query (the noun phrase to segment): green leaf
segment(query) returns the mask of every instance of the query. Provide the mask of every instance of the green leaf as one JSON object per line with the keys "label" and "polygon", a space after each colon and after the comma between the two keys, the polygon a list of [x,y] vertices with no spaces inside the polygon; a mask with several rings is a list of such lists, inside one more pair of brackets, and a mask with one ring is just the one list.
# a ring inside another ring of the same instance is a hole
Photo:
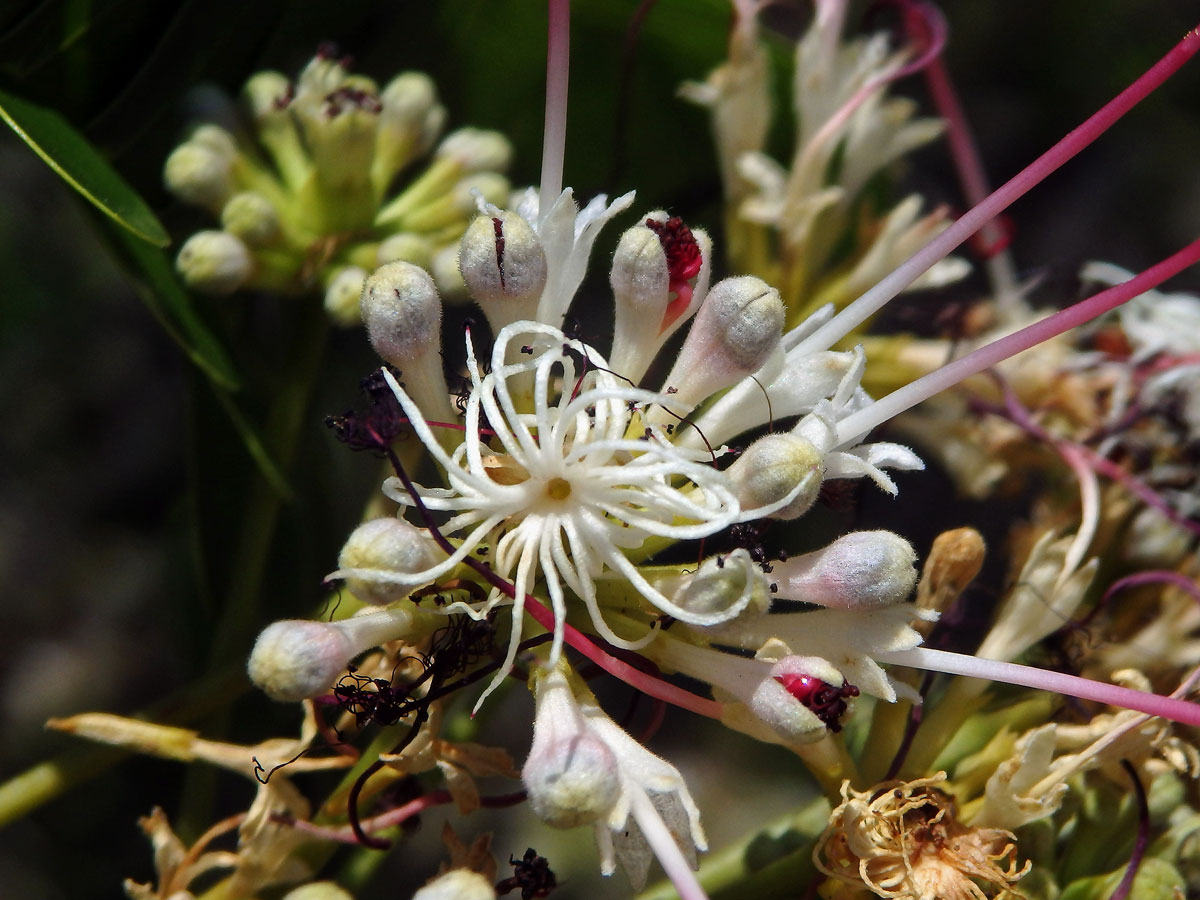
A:
{"label": "green leaf", "polygon": [[170,242],[167,232],[143,200],[93,147],[57,112],[0,91],[0,117],[62,178],[102,212],[142,240],[159,247],[166,247]]}
{"label": "green leaf", "polygon": [[223,346],[194,309],[192,297],[179,281],[170,262],[161,250],[137,239],[125,229],[107,229],[115,241],[115,249],[124,257],[134,276],[137,292],[151,313],[197,367],[219,387],[228,390],[238,390],[240,379]]}

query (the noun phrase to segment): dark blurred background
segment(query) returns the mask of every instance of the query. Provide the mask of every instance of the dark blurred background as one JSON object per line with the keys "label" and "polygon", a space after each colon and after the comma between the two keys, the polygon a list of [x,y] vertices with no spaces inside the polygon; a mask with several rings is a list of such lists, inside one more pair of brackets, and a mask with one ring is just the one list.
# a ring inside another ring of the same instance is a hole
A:
{"label": "dark blurred background", "polygon": [[[254,470],[218,399],[142,305],[115,249],[112,229],[7,129],[0,129],[0,724],[0,776],[65,753],[105,761],[41,725],[47,717],[97,709],[129,714],[172,696],[166,715],[195,702],[178,693],[216,665],[234,674],[212,691],[214,706],[239,692],[237,672],[255,632],[274,617],[310,615],[322,601],[320,582],[379,477],[374,462],[346,454],[322,425],[323,416],[358,403],[357,380],[375,364],[360,332],[333,335],[289,472],[298,496],[281,506],[257,603],[214,649],[214,635],[245,588],[236,584],[237,551],[254,525],[242,512],[257,488]],[[295,73],[325,39],[355,57],[355,68],[382,81],[410,67],[432,73],[454,125],[500,128],[517,146],[513,183],[537,183],[544,71],[544,8],[531,0],[316,3],[124,0],[96,3],[10,1],[0,7],[0,89],[54,107],[99,147],[161,217],[177,244],[203,220],[170,200],[161,188],[161,163],[213,95],[193,89],[208,84],[231,94],[258,68]],[[729,13],[717,0],[662,0],[650,10],[631,56],[623,50],[637,4],[629,0],[576,0],[566,178],[580,197],[638,189],[637,210],[666,207],[719,234],[719,193],[705,114],[674,97],[680,81],[703,78],[722,56]],[[946,57],[995,185],[1006,179],[1141,73],[1192,27],[1186,4],[1161,0],[1133,4],[961,2],[945,10],[952,31]],[[1200,63],[1193,63],[1085,153],[1013,207],[1015,260],[1023,276],[1041,275],[1046,302],[1072,299],[1081,262],[1099,258],[1138,270],[1195,238],[1200,214]],[[188,836],[250,801],[250,785],[234,776],[190,773],[174,763],[128,758],[5,830],[0,847],[0,896],[55,899],[118,896],[122,877],[152,878],[151,852],[134,821],[160,803]],[[806,789],[789,757],[707,729],[706,755],[682,753],[695,723],[672,713],[654,747],[689,773],[715,846],[797,802]],[[241,296],[197,302],[199,314],[226,343],[248,385],[235,402],[258,423],[295,342],[303,339],[305,302]],[[981,506],[961,506],[945,521],[919,525],[901,484],[901,501],[867,500],[829,527],[893,527],[925,551],[937,525],[964,525],[988,514]],[[296,714],[247,693],[229,715],[192,717],[205,734],[247,741],[294,733]],[[961,208],[951,168],[941,145],[920,151],[899,183]],[[607,303],[604,263],[629,215],[600,239],[579,305]],[[427,855],[420,867],[381,878],[365,896],[403,896],[432,872],[438,857]],[[518,758],[528,744],[528,702],[516,697],[491,718],[515,723],[509,745]],[[540,843],[539,850],[573,841],[591,865],[590,837],[582,832]],[[497,855],[522,854],[527,836],[500,832]],[[795,3],[778,20],[803,25],[807,5]],[[924,100],[919,77],[898,88]],[[739,764],[761,751],[753,778]],[[577,883],[560,896],[594,896]],[[1200,272],[1175,283],[1200,289]],[[627,892],[619,874],[611,893]],[[618,92],[627,65],[629,91]]]}

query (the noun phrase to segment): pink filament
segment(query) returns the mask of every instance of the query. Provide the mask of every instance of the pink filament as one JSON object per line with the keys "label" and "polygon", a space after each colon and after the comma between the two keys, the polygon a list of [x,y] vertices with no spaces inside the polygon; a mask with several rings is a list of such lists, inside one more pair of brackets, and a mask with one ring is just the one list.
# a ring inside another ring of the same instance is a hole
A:
{"label": "pink filament", "polygon": [[793,349],[799,353],[828,348],[854,329],[1005,209],[1086,147],[1170,77],[1200,50],[1200,29],[1193,29],[1159,61],[1111,101],[1018,174],[970,210],[934,239]]}
{"label": "pink filament", "polygon": [[875,654],[878,661],[928,670],[1009,683],[1077,697],[1148,714],[1195,726],[1200,726],[1200,704],[1033,667],[922,647],[913,649]]}

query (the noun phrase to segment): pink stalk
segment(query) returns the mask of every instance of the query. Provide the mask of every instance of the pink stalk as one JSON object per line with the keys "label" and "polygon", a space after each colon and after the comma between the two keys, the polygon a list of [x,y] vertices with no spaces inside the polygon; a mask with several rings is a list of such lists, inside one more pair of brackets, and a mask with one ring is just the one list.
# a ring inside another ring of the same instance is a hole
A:
{"label": "pink stalk", "polygon": [[1116,581],[1107,589],[1100,602],[1101,606],[1118,592],[1127,588],[1151,584],[1168,584],[1176,587],[1190,595],[1195,600],[1200,604],[1200,587],[1195,581],[1180,573],[1169,570],[1149,570],[1126,576]]}
{"label": "pink stalk", "polygon": [[1087,458],[1090,465],[1103,475],[1121,484],[1128,490],[1148,505],[1153,507],[1175,524],[1195,534],[1200,534],[1200,523],[1187,518],[1169,504],[1166,499],[1151,487],[1111,460],[1101,456],[1089,448],[1080,446],[1079,452]]}
{"label": "pink stalk", "polygon": [[[1020,330],[997,340],[918,379],[844,419],[838,425],[838,442],[845,443],[866,433],[883,422],[961,381],[1021,352],[1101,315],[1154,287],[1200,260],[1200,238],[1124,283],[1114,286]],[[1191,32],[1196,38],[1195,47],[1200,49],[1200,32]],[[921,251],[900,268],[904,268],[926,251]],[[957,227],[956,223],[943,235]]]}
{"label": "pink stalk", "polygon": [[1004,393],[1005,401],[1003,412],[997,409],[988,410],[997,414],[1007,414],[1009,419],[1035,437],[1053,447],[1073,469],[1079,460],[1097,473],[1102,474],[1125,488],[1144,502],[1158,511],[1173,523],[1195,534],[1200,534],[1200,523],[1187,518],[1171,506],[1161,494],[1116,463],[1083,444],[1054,437],[1037,423],[1019,400],[1007,382],[996,373],[992,373]]}
{"label": "pink stalk", "polygon": [[1023,665],[980,658],[975,656],[919,647],[911,650],[886,652],[874,655],[877,661],[934,671],[1020,685],[1125,708],[1195,726],[1200,726],[1200,704]]}
{"label": "pink stalk", "polygon": [[541,179],[539,198],[539,218],[543,220],[562,191],[569,73],[569,39],[570,7],[569,0],[548,0],[547,82]]}
{"label": "pink stalk", "polygon": [[[942,57],[938,54],[929,60],[923,71],[930,95],[947,128],[946,139],[965,199],[973,206],[983,202],[990,190],[985,171],[969,124]],[[1008,236],[1005,228],[995,219],[981,226],[978,235],[988,248],[997,248],[984,253],[994,292],[1001,307],[1011,308],[1019,298],[1016,276],[1011,259],[1003,248]],[[941,24],[941,32],[931,31],[929,22],[941,21],[940,12],[930,4],[916,0],[905,5],[905,24],[911,38],[929,42],[938,38],[945,39],[945,23]]]}
{"label": "pink stalk", "polygon": [[[707,717],[720,720],[723,706],[718,702],[701,697],[642,671],[604,651],[586,635],[564,621],[562,625],[565,642],[601,668],[645,694]],[[546,630],[553,632],[556,624],[553,613],[536,598],[526,594],[525,611]]]}
{"label": "pink stalk", "polygon": [[1200,50],[1200,29],[1193,29],[1158,62],[1116,97],[1018,174],[966,213],[953,224],[798,345],[796,352],[814,351],[828,348],[854,329],[1005,209],[1087,146],[1164,82]]}

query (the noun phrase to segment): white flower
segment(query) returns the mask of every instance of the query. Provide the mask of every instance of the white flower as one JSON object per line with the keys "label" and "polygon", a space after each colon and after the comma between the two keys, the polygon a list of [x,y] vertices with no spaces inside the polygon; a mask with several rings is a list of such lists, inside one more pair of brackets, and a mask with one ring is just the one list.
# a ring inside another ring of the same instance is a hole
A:
{"label": "white flower", "polygon": [[537,707],[533,745],[522,773],[532,811],[549,824],[563,828],[594,822],[604,875],[612,874],[618,856],[636,891],[644,887],[653,851],[683,897],[704,896],[687,891],[689,885],[695,886],[696,852],[708,849],[697,808],[678,770],[640,745],[605,714],[585,687],[575,692],[563,665],[536,672],[533,679]]}
{"label": "white flower", "polygon": [[[802,485],[774,505],[743,511],[728,477],[714,466],[713,453],[674,445],[665,429],[643,418],[643,409],[665,399],[658,394],[628,386],[608,370],[605,360],[593,349],[547,325],[523,321],[504,328],[496,339],[488,375],[481,370],[468,335],[468,368],[473,386],[466,404],[464,439],[451,454],[444,451],[418,406],[390,375],[386,376],[418,437],[446,472],[448,488],[417,488],[424,506],[453,514],[440,530],[462,540],[454,554],[420,573],[354,568],[340,569],[335,576],[398,584],[423,584],[442,576],[483,546],[489,547],[492,570],[515,585],[508,662],[512,662],[521,638],[524,597],[542,574],[557,624],[552,660],[559,656],[566,611],[565,586],[585,602],[596,630],[613,645],[636,650],[654,638],[653,630],[638,640],[622,639],[606,623],[598,605],[594,581],[607,569],[621,574],[658,610],[689,624],[710,625],[732,618],[750,601],[749,591],[725,608],[698,612],[681,607],[652,586],[622,551],[640,547],[650,537],[684,540],[707,537],[743,519],[760,517],[792,500]],[[446,609],[482,616],[509,599],[495,589],[485,604],[453,604]],[[395,477],[385,484],[385,493],[404,506],[415,503]],[[502,680],[507,664],[492,685]]]}

